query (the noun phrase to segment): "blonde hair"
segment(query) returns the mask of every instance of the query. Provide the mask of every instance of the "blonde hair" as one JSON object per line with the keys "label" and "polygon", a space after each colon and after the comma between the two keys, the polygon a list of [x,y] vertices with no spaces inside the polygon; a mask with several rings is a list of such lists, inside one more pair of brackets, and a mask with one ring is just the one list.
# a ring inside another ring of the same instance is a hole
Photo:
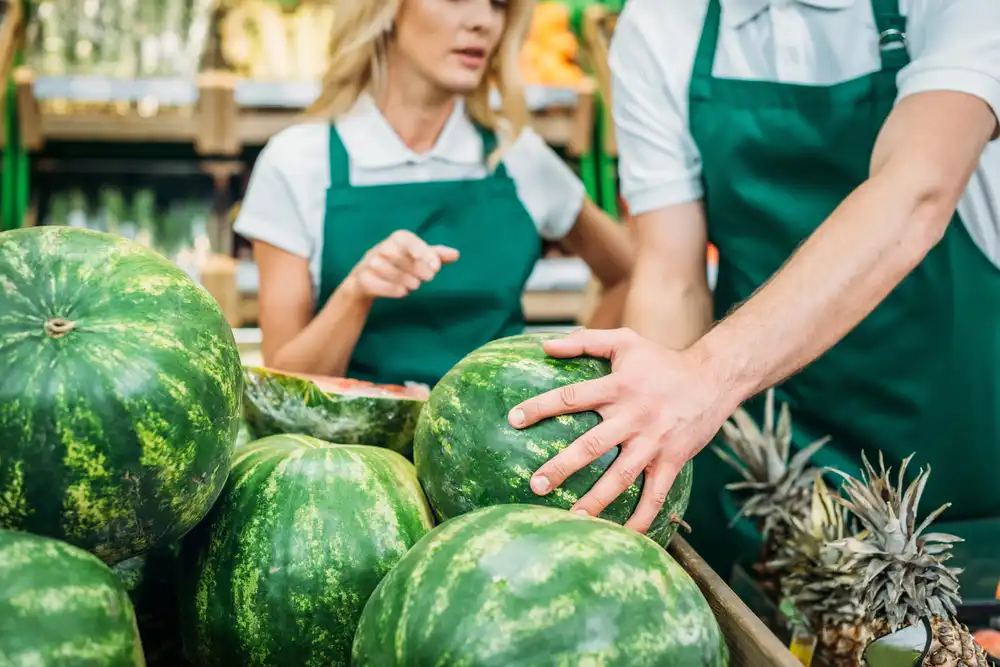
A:
{"label": "blonde hair", "polygon": [[[320,97],[308,108],[308,113],[336,120],[351,110],[362,93],[376,90],[385,83],[387,41],[403,0],[332,0],[334,8],[333,29],[329,46],[329,66],[323,79]],[[485,128],[496,132],[499,138],[499,149],[489,159],[491,167],[495,167],[504,148],[517,138],[529,120],[519,68],[520,51],[531,20],[535,0],[508,0],[506,26],[480,85],[466,97],[466,107],[472,120]],[[494,86],[502,99],[499,114],[490,106],[490,93]]]}

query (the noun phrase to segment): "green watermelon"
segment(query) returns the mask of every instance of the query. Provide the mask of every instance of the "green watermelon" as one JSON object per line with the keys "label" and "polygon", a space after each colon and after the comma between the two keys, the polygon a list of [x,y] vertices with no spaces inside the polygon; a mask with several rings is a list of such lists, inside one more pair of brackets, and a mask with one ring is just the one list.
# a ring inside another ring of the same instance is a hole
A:
{"label": "green watermelon", "polygon": [[212,297],[177,266],[137,243],[114,235],[60,227],[39,227],[0,233],[0,484],[0,528],[23,530],[58,538],[85,549],[112,564],[140,554],[154,545],[180,537],[203,518],[224,485],[241,409],[242,383],[241,363],[232,331]]}
{"label": "green watermelon", "polygon": [[[508,424],[508,412],[522,401],[567,384],[599,378],[611,372],[609,361],[595,358],[553,359],[544,353],[542,343],[559,335],[548,333],[531,333],[494,340],[471,353],[448,372],[431,391],[430,399],[419,417],[414,444],[414,459],[419,479],[435,512],[443,521],[478,508],[505,503],[541,504],[567,509],[573,506],[594,484],[620,453],[620,447],[615,447],[593,463],[569,477],[562,486],[546,496],[537,496],[528,484],[537,468],[600,422],[600,416],[593,412],[577,413],[543,421],[525,430],[516,430]],[[677,477],[663,507],[647,534],[663,546],[669,542],[688,507],[692,481],[692,463],[688,463]],[[633,485],[606,508],[600,517],[624,525],[638,504],[644,479],[641,474]]]}
{"label": "green watermelon", "polygon": [[330,442],[384,447],[408,456],[412,453],[412,439],[418,416],[425,401],[421,390],[392,385],[381,385],[350,379],[285,373],[263,368],[247,367],[245,371],[244,415],[257,437],[287,433],[307,435]]}
{"label": "green watermelon", "polygon": [[231,475],[219,500],[206,520],[184,539],[181,557],[181,614],[185,654],[200,667],[347,665],[356,624],[365,602],[379,581],[415,542],[433,527],[432,515],[419,486],[412,464],[400,455],[384,448],[330,444],[307,436],[281,435],[267,437],[236,450]]}
{"label": "green watermelon", "polygon": [[132,605],[122,584],[104,563],[91,554],[61,541],[22,532],[0,530],[0,665],[32,667],[144,667],[145,662]]}
{"label": "green watermelon", "polygon": [[253,429],[245,419],[241,418],[239,425],[238,433],[234,443],[234,447],[238,448],[250,443],[257,439],[257,437]]}
{"label": "green watermelon", "polygon": [[144,554],[116,564],[112,569],[127,591],[134,609],[148,667],[183,667],[187,664],[183,656],[180,633],[177,583],[177,562],[181,543],[175,541],[154,549]]}
{"label": "green watermelon", "polygon": [[480,667],[510,667],[514,665],[648,667],[726,667],[729,654],[718,623],[696,584],[668,553],[646,537],[607,521],[534,505],[505,505],[477,510],[444,523],[418,542],[381,582],[364,608],[353,646],[353,667],[417,667],[437,665]]}

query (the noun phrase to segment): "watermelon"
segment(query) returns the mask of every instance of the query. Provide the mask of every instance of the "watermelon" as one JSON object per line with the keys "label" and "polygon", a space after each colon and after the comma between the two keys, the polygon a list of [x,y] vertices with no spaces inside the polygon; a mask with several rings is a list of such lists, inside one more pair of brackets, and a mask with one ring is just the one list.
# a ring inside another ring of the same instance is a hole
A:
{"label": "watermelon", "polygon": [[185,533],[204,517],[224,484],[241,411],[242,369],[232,330],[212,297],[181,269],[138,243],[110,234],[59,227],[38,227],[0,233],[0,478],[0,528],[18,529],[58,538],[90,551],[112,565]]}
{"label": "watermelon", "polygon": [[178,540],[117,564],[111,568],[127,591],[134,609],[148,667],[183,667],[187,664],[182,654],[176,582],[177,578],[177,559],[181,548]]}
{"label": "watermelon", "polygon": [[384,447],[409,456],[412,451],[412,439],[418,415],[426,399],[420,389],[391,385],[380,385],[351,379],[286,373],[258,367],[246,367],[245,372],[244,414],[254,433],[259,437],[288,433],[306,435],[330,442]]}
{"label": "watermelon", "polygon": [[236,450],[230,479],[213,511],[183,542],[181,558],[181,619],[186,656],[201,667],[347,665],[356,624],[365,602],[380,580],[413,544],[433,527],[432,516],[409,460],[385,448],[330,444],[307,436],[281,435],[267,437]]}
{"label": "watermelon", "polygon": [[604,520],[533,505],[503,505],[477,510],[442,524],[416,544],[379,585],[364,608],[353,646],[353,667],[409,667],[437,665],[467,665],[471,667],[508,667],[516,665],[647,667],[726,667],[729,653],[716,618],[696,584],[668,553],[647,537]]}
{"label": "watermelon", "polygon": [[145,663],[133,608],[122,584],[105,564],[90,553],[58,540],[16,531],[0,530],[0,665],[11,666],[64,667],[143,667]]}
{"label": "watermelon", "polygon": [[[414,440],[414,460],[419,478],[435,513],[444,521],[478,508],[507,503],[539,504],[570,509],[594,484],[618,456],[621,447],[616,447],[573,475],[548,496],[538,496],[528,486],[532,475],[548,460],[601,421],[598,414],[585,412],[545,420],[523,431],[512,428],[507,420],[509,411],[524,400],[567,384],[599,378],[611,372],[607,360],[588,357],[557,359],[547,356],[542,348],[543,342],[558,336],[551,333],[530,333],[495,340],[470,353],[446,374],[433,389],[428,402],[420,416]],[[681,471],[647,534],[665,547],[687,511],[692,482],[692,463],[688,463]],[[600,517],[624,525],[639,503],[644,478],[641,474],[635,483],[606,508]]]}

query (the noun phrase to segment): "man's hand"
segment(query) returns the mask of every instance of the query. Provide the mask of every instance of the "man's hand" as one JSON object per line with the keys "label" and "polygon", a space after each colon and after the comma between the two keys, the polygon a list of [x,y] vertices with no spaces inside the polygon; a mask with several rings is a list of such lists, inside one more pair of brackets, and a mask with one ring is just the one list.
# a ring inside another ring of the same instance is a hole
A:
{"label": "man's hand", "polygon": [[509,421],[516,428],[525,428],[551,416],[595,410],[604,420],[542,466],[531,479],[532,491],[543,496],[560,486],[568,477],[619,444],[622,453],[592,488],[571,510],[597,516],[634,482],[640,473],[646,472],[640,504],[626,526],[645,533],[660,510],[679,471],[711,439],[741,401],[726,391],[724,379],[715,371],[710,360],[701,358],[694,351],[676,352],[666,350],[627,329],[612,330],[579,330],[562,339],[546,342],[544,349],[552,357],[565,358],[586,355],[611,359],[613,373],[603,378],[566,386],[531,399],[510,410]]}

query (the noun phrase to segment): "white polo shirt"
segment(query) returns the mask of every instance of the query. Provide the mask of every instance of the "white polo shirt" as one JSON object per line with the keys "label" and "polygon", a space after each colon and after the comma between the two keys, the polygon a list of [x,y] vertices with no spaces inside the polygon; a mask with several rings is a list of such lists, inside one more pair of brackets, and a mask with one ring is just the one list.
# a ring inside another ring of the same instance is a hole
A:
{"label": "white polo shirt", "polygon": [[[709,0],[629,0],[617,24],[609,58],[613,79],[613,109],[623,195],[634,215],[698,199],[703,196],[700,154],[689,129],[688,91],[696,52]],[[713,74],[719,77],[827,86],[880,70],[878,35],[870,0],[722,0],[722,18]],[[907,34],[911,63],[898,74],[899,99],[920,92],[935,90],[962,91],[982,98],[1000,115],[1000,0],[900,0],[900,10],[907,18]],[[995,265],[1000,266],[1000,141],[989,144],[958,208],[974,240]]]}
{"label": "white polo shirt", "polygon": [[[234,230],[248,239],[260,240],[309,260],[314,293],[318,292],[324,233],[326,193],[330,183],[329,146],[329,124],[319,122],[294,125],[273,136],[257,158]],[[465,112],[464,104],[457,104],[433,149],[418,155],[404,144],[368,95],[361,97],[353,110],[335,124],[350,159],[350,184],[365,185],[446,180],[481,179],[487,175],[481,136]],[[561,240],[575,224],[586,195],[582,182],[536,132],[527,127],[501,159],[542,239]]]}

